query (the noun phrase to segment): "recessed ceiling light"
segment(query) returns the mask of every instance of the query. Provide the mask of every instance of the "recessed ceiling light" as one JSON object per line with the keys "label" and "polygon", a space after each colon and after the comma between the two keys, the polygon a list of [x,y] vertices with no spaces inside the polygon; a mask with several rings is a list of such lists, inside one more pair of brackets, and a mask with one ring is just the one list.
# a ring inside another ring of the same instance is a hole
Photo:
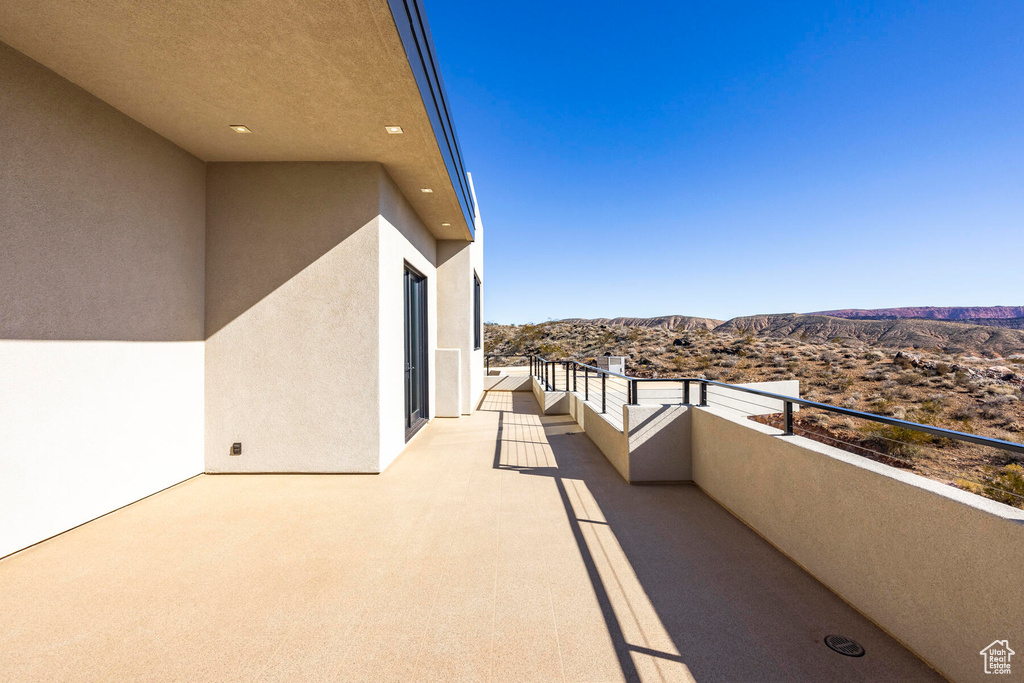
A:
{"label": "recessed ceiling light", "polygon": [[450,227],[452,223],[444,222],[440,224],[443,227]]}
{"label": "recessed ceiling light", "polygon": [[247,126],[238,124],[231,124],[229,127],[233,130],[238,133],[250,133],[252,132]]}
{"label": "recessed ceiling light", "polygon": [[386,131],[390,134],[403,134],[403,130],[401,126],[394,125],[390,126],[385,126]]}
{"label": "recessed ceiling light", "polygon": [[433,193],[433,190],[430,188],[421,188],[421,192],[429,194],[429,193]]}

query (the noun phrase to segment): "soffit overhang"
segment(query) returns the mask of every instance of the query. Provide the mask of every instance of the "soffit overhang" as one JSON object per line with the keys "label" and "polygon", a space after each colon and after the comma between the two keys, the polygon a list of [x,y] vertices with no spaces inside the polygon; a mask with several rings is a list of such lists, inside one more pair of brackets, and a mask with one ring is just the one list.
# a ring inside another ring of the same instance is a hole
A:
{"label": "soffit overhang", "polygon": [[[439,239],[473,239],[473,206],[426,20],[418,0],[258,0],[242,3],[219,0],[163,0],[159,2],[128,2],[124,0],[3,0],[0,4],[0,39],[205,161],[380,161],[431,232]],[[250,127],[252,134],[238,134],[228,127],[234,123]],[[405,133],[389,136],[385,126],[400,125]]]}

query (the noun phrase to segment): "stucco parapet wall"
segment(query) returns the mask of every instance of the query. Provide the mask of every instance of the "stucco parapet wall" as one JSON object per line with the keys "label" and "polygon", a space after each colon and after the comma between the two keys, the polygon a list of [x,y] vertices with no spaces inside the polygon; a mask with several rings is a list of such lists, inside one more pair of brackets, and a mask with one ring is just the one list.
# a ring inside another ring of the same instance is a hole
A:
{"label": "stucco parapet wall", "polygon": [[497,372],[499,373],[483,376],[484,390],[510,391],[519,392],[529,392],[533,390],[532,385],[532,378],[527,375],[511,375],[504,372]]}
{"label": "stucco parapet wall", "polygon": [[569,414],[569,409],[570,405],[569,398],[569,392],[563,391],[545,391],[542,386],[535,377],[531,377],[533,393],[543,414],[546,415],[560,415]]}
{"label": "stucco parapet wall", "polygon": [[691,405],[624,405],[623,410],[624,433],[628,456],[628,474],[627,479],[630,483],[692,481],[691,444]]}
{"label": "stucco parapet wall", "polygon": [[1020,567],[1024,566],[1024,511],[801,437],[741,418],[732,411],[705,407],[692,409],[693,475],[698,486],[836,593],[950,679],[960,681],[985,679],[976,653],[999,634],[1019,633],[1024,620],[1024,581],[1020,581]]}

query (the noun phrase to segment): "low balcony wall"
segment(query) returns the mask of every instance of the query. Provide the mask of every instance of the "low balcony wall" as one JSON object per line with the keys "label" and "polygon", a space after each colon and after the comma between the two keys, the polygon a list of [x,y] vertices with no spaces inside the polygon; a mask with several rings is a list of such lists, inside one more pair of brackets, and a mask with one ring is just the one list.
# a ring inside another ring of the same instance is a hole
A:
{"label": "low balcony wall", "polygon": [[569,413],[569,392],[565,391],[546,391],[540,383],[535,377],[531,377],[531,386],[535,397],[544,415],[563,415]]}
{"label": "low balcony wall", "polygon": [[887,466],[802,437],[782,435],[779,431],[713,407],[692,410],[692,456],[694,481],[700,488],[832,590],[946,676],[957,681],[986,680],[979,652],[995,639],[1010,639],[1012,646],[1024,637],[1024,512],[893,467]]}
{"label": "low balcony wall", "polygon": [[682,405],[626,405],[622,407],[624,429],[620,430],[592,406],[574,394],[568,394],[569,413],[627,482],[632,483],[692,482],[692,470],[689,451],[690,437],[690,406]]}
{"label": "low balcony wall", "polygon": [[693,480],[689,454],[690,432],[690,405],[621,405],[623,425],[622,430],[577,394],[565,391],[546,391],[534,377],[532,384],[535,397],[545,415],[570,414],[624,479],[631,483],[684,482]]}
{"label": "low balcony wall", "polygon": [[491,370],[492,374],[484,375],[484,390],[508,391],[519,392],[528,392],[532,391],[532,382],[534,381],[529,374],[511,374],[501,370]]}

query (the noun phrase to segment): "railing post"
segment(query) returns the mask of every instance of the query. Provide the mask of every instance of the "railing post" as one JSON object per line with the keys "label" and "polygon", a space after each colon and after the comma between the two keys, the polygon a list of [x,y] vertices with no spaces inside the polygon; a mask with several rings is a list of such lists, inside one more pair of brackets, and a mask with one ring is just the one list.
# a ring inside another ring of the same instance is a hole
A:
{"label": "railing post", "polygon": [[784,413],[785,431],[786,435],[791,435],[794,433],[793,426],[793,405],[791,401],[784,401]]}
{"label": "railing post", "polygon": [[707,383],[702,381],[700,385],[700,406],[707,406]]}
{"label": "railing post", "polygon": [[638,396],[638,381],[634,379],[629,381],[630,391],[630,404],[635,405],[639,405]]}
{"label": "railing post", "polygon": [[602,391],[601,408],[601,412],[604,413],[606,412],[606,379],[607,375],[603,373],[601,375],[601,387]]}
{"label": "railing post", "polygon": [[545,389],[546,391],[551,389],[550,377],[551,375],[550,362],[545,361],[544,368],[545,366]]}
{"label": "railing post", "polygon": [[572,372],[573,377],[572,388],[574,394],[577,390],[577,363],[572,361],[573,374]]}
{"label": "railing post", "polygon": [[585,402],[589,400],[589,368],[585,368],[585,389],[584,394]]}
{"label": "railing post", "polygon": [[569,375],[569,363],[567,360],[564,364],[565,374],[565,382],[566,392],[570,392]]}
{"label": "railing post", "polygon": [[488,376],[490,372],[490,357],[489,355],[485,357],[485,371]]}
{"label": "railing post", "polygon": [[689,381],[683,380],[683,404],[687,406],[690,402],[690,385]]}

